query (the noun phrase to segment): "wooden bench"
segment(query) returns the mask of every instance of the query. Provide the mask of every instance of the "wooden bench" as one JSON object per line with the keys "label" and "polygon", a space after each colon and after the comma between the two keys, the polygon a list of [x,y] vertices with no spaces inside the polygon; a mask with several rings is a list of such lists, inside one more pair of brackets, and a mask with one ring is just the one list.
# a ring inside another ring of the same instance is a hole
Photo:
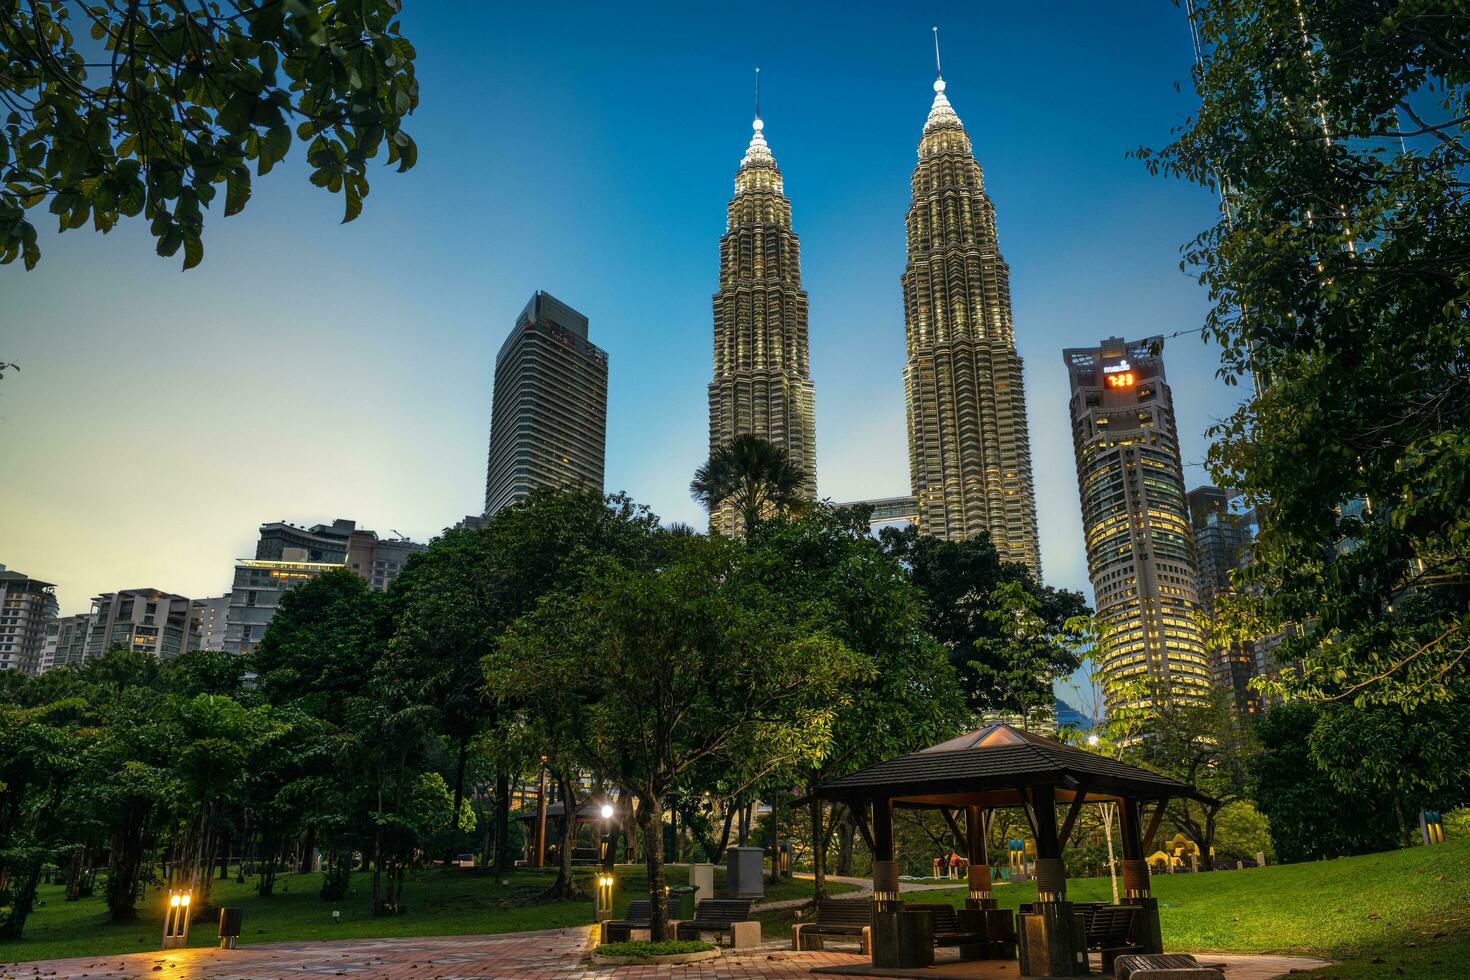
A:
{"label": "wooden bench", "polygon": [[1126,954],[1118,957],[1115,963],[1115,977],[1119,980],[1224,980],[1224,971],[1218,966],[1200,964],[1193,955],[1186,954]]}
{"label": "wooden bench", "polygon": [[825,936],[856,937],[864,954],[871,954],[871,941],[872,901],[865,899],[854,900],[824,900],[817,902],[815,921],[794,924],[792,928],[792,949],[798,951],[805,949],[822,950]]}
{"label": "wooden bench", "polygon": [[1104,973],[1112,970],[1117,957],[1137,950],[1130,940],[1134,916],[1139,910],[1137,906],[1117,905],[1100,905],[1082,909],[1077,914],[1082,918],[1087,950],[1100,952]]}
{"label": "wooden bench", "polygon": [[720,936],[728,936],[732,947],[738,949],[760,944],[760,922],[748,919],[752,901],[748,899],[706,899],[698,902],[693,919],[679,922],[676,929],[676,938],[698,940],[702,934],[713,934],[718,942]]}
{"label": "wooden bench", "polygon": [[961,959],[979,959],[989,955],[990,938],[986,931],[984,917],[980,914],[983,910],[957,910],[950,904],[906,903],[904,907],[906,911],[927,911],[931,916],[933,939],[935,946],[957,946]]}
{"label": "wooden bench", "polygon": [[[623,919],[602,922],[602,943],[631,940],[633,929],[651,929],[651,900],[632,900]],[[668,921],[673,921],[675,913],[675,902],[670,898],[666,907]]]}

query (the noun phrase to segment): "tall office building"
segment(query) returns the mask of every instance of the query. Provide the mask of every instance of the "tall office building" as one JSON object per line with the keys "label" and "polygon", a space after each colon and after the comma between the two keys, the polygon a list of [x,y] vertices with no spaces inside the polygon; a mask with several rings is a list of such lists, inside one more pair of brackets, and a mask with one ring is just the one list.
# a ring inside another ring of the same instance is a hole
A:
{"label": "tall office building", "polygon": [[[711,453],[741,435],[754,434],[785,450],[791,462],[804,471],[804,496],[814,499],[817,488],[814,416],[814,389],[809,370],[808,299],[801,286],[799,240],[792,228],[791,203],[784,193],[783,178],[763,134],[763,123],[757,110],[752,137],[735,176],[734,194],[727,207],[727,228],[720,241],[719,291],[713,296],[713,377],[708,389]],[[743,532],[736,508],[728,504],[711,513],[711,528],[728,535]]]}
{"label": "tall office building", "polygon": [[40,671],[48,621],[57,614],[57,602],[54,585],[17,572],[7,570],[4,565],[0,565],[0,670],[16,670],[34,675]]}
{"label": "tall office building", "polygon": [[912,178],[912,204],[907,215],[907,263],[902,279],[906,327],[907,362],[904,372],[912,492],[917,502],[920,532],[953,540],[988,531],[1003,560],[1025,564],[1040,576],[1037,522],[1021,360],[1015,348],[1007,266],[998,247],[994,210],[964,127],[947,99],[943,79],[934,82],[935,97],[918,146],[918,163]]}
{"label": "tall office building", "polygon": [[607,354],[588,340],[588,318],[543,291],[537,291],[522,311],[496,358],[484,512],[489,515],[538,488],[572,485],[602,490],[604,471],[608,370]]}
{"label": "tall office building", "polygon": [[149,653],[160,659],[170,659],[188,650],[198,649],[199,639],[191,613],[192,601],[186,597],[149,588],[104,593],[93,598],[84,652],[84,659],[92,660],[120,648],[141,653]]}
{"label": "tall office building", "polygon": [[[1212,486],[1202,486],[1188,492],[1187,496],[1197,568],[1197,589],[1202,613],[1208,618],[1217,616],[1219,599],[1235,591],[1229,573],[1247,563],[1257,526],[1255,511],[1232,509],[1233,492]],[[1247,713],[1258,713],[1262,707],[1260,693],[1249,686],[1249,681],[1261,671],[1255,642],[1241,643],[1207,643],[1216,686],[1227,692],[1238,710]]]}
{"label": "tall office building", "polygon": [[1112,678],[1147,681],[1149,697],[1186,698],[1207,696],[1212,681],[1210,663],[1198,621],[1197,573],[1172,401],[1162,358],[1163,338],[1155,337],[1129,343],[1112,337],[1098,347],[1064,350],[1071,391],[1070,410],[1088,564],[1099,621],[1107,631],[1100,656],[1102,671]]}

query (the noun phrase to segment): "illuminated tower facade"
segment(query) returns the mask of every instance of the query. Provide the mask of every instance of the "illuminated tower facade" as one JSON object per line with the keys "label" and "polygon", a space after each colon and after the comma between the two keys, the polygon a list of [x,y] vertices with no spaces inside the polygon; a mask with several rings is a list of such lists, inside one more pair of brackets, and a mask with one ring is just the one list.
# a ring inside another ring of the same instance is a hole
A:
{"label": "illuminated tower facade", "polygon": [[[1198,619],[1201,610],[1190,512],[1186,499],[1171,391],[1165,379],[1161,336],[1128,343],[1114,337],[1093,348],[1064,350],[1071,390],[1070,411],[1089,574],[1095,593],[1098,620],[1105,630],[1100,659],[1103,673],[1110,678],[1144,682],[1140,691],[1123,693],[1128,704],[1158,696],[1173,698],[1205,698],[1212,687],[1211,665]],[[1109,712],[1120,704],[1119,694],[1107,698]]]}
{"label": "illuminated tower facade", "polygon": [[920,532],[953,540],[988,531],[1002,559],[1023,564],[1040,576],[1037,523],[1021,358],[1017,354],[1013,332],[1008,269],[998,247],[994,210],[964,126],[946,98],[943,78],[934,82],[935,96],[918,148],[918,163],[912,178],[912,204],[907,214],[907,264],[902,277],[908,359],[904,371],[911,478]]}
{"label": "illuminated tower facade", "polygon": [[[808,300],[801,286],[799,242],[792,228],[791,205],[784,193],[782,176],[763,134],[763,122],[756,114],[752,138],[735,177],[735,191],[727,210],[727,229],[721,239],[719,290],[713,298],[714,341],[712,382],[708,387],[711,452],[742,434],[755,434],[785,449],[791,461],[805,472],[805,496],[816,497],[814,390],[809,371]],[[711,512],[711,528],[730,535],[742,532],[739,515],[728,505]]]}

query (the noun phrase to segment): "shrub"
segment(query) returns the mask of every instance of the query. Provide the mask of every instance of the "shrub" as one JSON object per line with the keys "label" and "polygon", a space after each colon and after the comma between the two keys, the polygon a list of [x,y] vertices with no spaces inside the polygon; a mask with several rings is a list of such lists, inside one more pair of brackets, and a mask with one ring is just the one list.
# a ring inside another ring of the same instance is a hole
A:
{"label": "shrub", "polygon": [[599,955],[630,957],[649,957],[703,952],[717,948],[714,944],[705,941],[687,940],[668,940],[660,942],[654,942],[646,940],[630,940],[599,945],[594,952]]}

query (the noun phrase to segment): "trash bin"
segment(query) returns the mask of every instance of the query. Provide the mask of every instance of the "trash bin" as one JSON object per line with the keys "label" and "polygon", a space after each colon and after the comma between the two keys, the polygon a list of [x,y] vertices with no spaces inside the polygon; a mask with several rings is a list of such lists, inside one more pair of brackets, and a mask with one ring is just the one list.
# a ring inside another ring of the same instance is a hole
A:
{"label": "trash bin", "polygon": [[226,907],[220,909],[220,917],[218,929],[218,935],[220,942],[220,948],[234,949],[237,945],[238,938],[241,934],[243,921],[243,909]]}
{"label": "trash bin", "polygon": [[678,920],[692,920],[695,915],[697,890],[693,885],[669,886],[668,894],[673,906],[673,917]]}

